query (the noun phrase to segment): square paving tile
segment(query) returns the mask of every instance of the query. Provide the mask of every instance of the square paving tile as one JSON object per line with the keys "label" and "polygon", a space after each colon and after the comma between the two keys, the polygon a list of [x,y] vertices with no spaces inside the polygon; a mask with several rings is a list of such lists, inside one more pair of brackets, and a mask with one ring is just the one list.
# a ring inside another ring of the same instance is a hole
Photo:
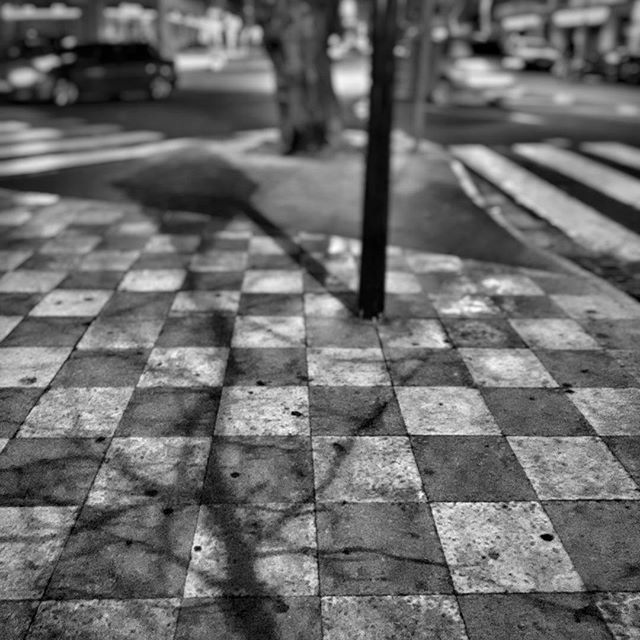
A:
{"label": "square paving tile", "polygon": [[473,382],[468,369],[459,353],[455,350],[401,349],[386,349],[385,354],[391,378],[395,386],[471,386]]}
{"label": "square paving tile", "polygon": [[100,349],[104,350],[146,348],[152,347],[155,343],[162,328],[162,320],[136,320],[121,318],[98,318],[88,329],[78,344],[78,349],[85,350],[95,350]]}
{"label": "square paving tile", "polygon": [[303,297],[299,294],[294,294],[242,293],[240,299],[238,310],[239,315],[272,316],[299,316],[303,315]]}
{"label": "square paving tile", "polygon": [[3,342],[3,347],[73,347],[85,333],[91,322],[91,318],[61,317],[26,317],[22,321]]}
{"label": "square paving tile", "polygon": [[129,322],[143,320],[164,320],[168,313],[177,294],[169,292],[135,292],[117,291],[111,297],[100,314],[100,319],[117,319],[128,320]]}
{"label": "square paving tile", "polygon": [[185,279],[181,288],[184,291],[195,291],[199,290],[214,291],[239,291],[242,285],[244,275],[244,271],[206,272],[196,272],[188,271]]}
{"label": "square paving tile", "polygon": [[308,391],[306,387],[237,386],[223,388],[220,407],[214,432],[216,436],[300,436],[309,435],[309,416]]}
{"label": "square paving tile", "polygon": [[463,348],[460,352],[476,383],[480,386],[503,387],[554,387],[559,386],[542,364],[531,351],[524,349],[491,349]]}
{"label": "square paving tile", "polygon": [[0,626],[3,630],[4,636],[4,640],[23,640],[30,625],[35,615],[38,603],[33,601],[0,601]]}
{"label": "square paving tile", "polygon": [[17,506],[64,505],[82,504],[100,465],[107,445],[102,442],[84,439],[25,439],[17,438],[9,441],[0,458],[0,505]]}
{"label": "square paving tile", "polygon": [[0,389],[0,437],[7,438],[12,438],[42,393],[42,389],[8,388]]}
{"label": "square paving tile", "polygon": [[598,342],[601,346],[611,349],[635,349],[640,343],[640,323],[636,320],[632,319],[630,320],[583,320],[582,323],[590,333]]}
{"label": "square paving tile", "polygon": [[41,247],[40,252],[45,253],[57,254],[60,253],[71,253],[84,254],[88,253],[100,243],[101,239],[100,235],[92,235],[68,232],[60,234],[56,237],[48,241]]}
{"label": "square paving tile", "polygon": [[312,435],[407,435],[397,401],[390,387],[319,387],[309,388],[310,421]]}
{"label": "square paving tile", "polygon": [[576,390],[569,397],[599,435],[606,436],[640,436],[640,389],[636,388],[627,389],[605,388],[581,388]]}
{"label": "square paving tile", "polygon": [[102,271],[106,270],[125,271],[129,269],[139,257],[140,251],[97,250],[95,250],[84,256],[78,267],[80,271]]}
{"label": "square paving tile", "polygon": [[175,640],[246,640],[246,638],[261,638],[270,636],[279,640],[321,640],[320,605],[319,598],[306,596],[284,597],[248,597],[244,596],[185,600],[181,609]]}
{"label": "square paving tile", "polygon": [[190,253],[196,251],[201,242],[201,235],[189,234],[158,234],[151,237],[145,246],[144,251],[152,253]]}
{"label": "square paving tile", "polygon": [[58,388],[48,390],[40,399],[28,416],[18,435],[25,438],[86,437],[112,436],[123,414],[133,390],[133,387],[109,388]]}
{"label": "square paving tile", "polygon": [[231,343],[233,347],[246,348],[276,347],[293,348],[305,345],[305,330],[304,319],[300,317],[272,316],[237,316]]}
{"label": "square paving tile", "polygon": [[306,323],[308,344],[312,347],[374,348],[379,347],[380,342],[375,328],[372,323],[355,318],[350,319],[319,317],[307,317]]}
{"label": "square paving tile", "polygon": [[67,289],[78,290],[82,289],[97,290],[107,290],[114,291],[117,287],[124,275],[124,271],[108,270],[102,270],[100,271],[76,271],[69,274],[58,286],[59,289]]}
{"label": "square paving tile", "polygon": [[584,350],[545,351],[539,350],[536,355],[559,384],[563,386],[582,387],[617,387],[638,386],[638,382],[620,365],[608,354],[600,351]]}
{"label": "square paving tile", "polygon": [[127,273],[120,284],[119,289],[124,291],[145,292],[162,291],[160,292],[174,291],[178,291],[182,285],[186,275],[186,271],[182,269],[141,269],[139,270],[132,270]]}
{"label": "square paving tile", "polygon": [[210,439],[194,437],[171,437],[151,438],[133,437],[119,438],[113,439],[89,493],[87,504],[94,506],[129,505],[154,502],[161,502],[168,505],[198,503],[210,448]]}
{"label": "square paving tile", "polygon": [[196,313],[212,313],[216,312],[223,313],[235,314],[238,309],[240,297],[240,293],[236,291],[180,291],[176,295],[171,308],[171,316],[181,316],[190,315]]}
{"label": "square paving tile", "polygon": [[612,593],[600,595],[597,599],[597,606],[604,618],[615,639],[616,640],[635,640],[640,634],[640,595],[635,593]]}
{"label": "square paving tile", "polygon": [[121,387],[132,386],[136,384],[145,366],[150,350],[140,349],[131,350],[74,351],[54,379],[53,386],[72,387]]}
{"label": "square paving tile", "polygon": [[389,319],[416,318],[437,318],[437,313],[433,305],[424,293],[418,294],[399,294],[387,293],[385,297],[385,317]]}
{"label": "square paving tile", "polygon": [[517,296],[505,295],[503,296],[492,296],[492,299],[509,318],[566,318],[567,314],[547,296]]}
{"label": "square paving tile", "polygon": [[5,271],[12,271],[18,267],[33,254],[31,251],[14,251],[0,250],[0,270]]}
{"label": "square paving tile", "polygon": [[355,349],[351,348],[308,348],[307,353],[308,368],[311,385],[336,386],[377,386],[390,385],[390,381],[382,352],[379,348]]}
{"label": "square paving tile", "polygon": [[226,315],[218,315],[198,314],[185,317],[171,317],[166,320],[156,343],[156,347],[185,347],[189,346],[212,347],[229,347],[233,330],[234,320],[232,316]]}
{"label": "square paving tile", "polygon": [[456,591],[460,593],[573,592],[584,591],[584,586],[569,557],[556,535],[550,520],[538,502],[506,502],[502,503],[482,502],[445,502],[432,504],[434,518]]}
{"label": "square paving tile", "polygon": [[536,500],[536,495],[529,481],[505,439],[497,436],[475,436],[471,437],[451,436],[412,437],[413,450],[428,498],[433,501],[493,501]]}
{"label": "square paving tile", "polygon": [[145,600],[92,600],[44,601],[39,608],[35,620],[29,632],[28,640],[52,640],[52,638],[63,638],[70,640],[84,640],[84,638],[118,640],[127,640],[134,638],[141,640],[173,640],[178,614],[179,599],[149,599]]}
{"label": "square paving tile", "polygon": [[303,284],[302,273],[298,271],[268,269],[270,270],[259,270],[249,270],[245,273],[242,285],[242,291],[245,293],[270,293],[299,294],[303,293]]}
{"label": "square paving tile", "polygon": [[174,507],[153,504],[149,505],[109,508],[86,507],[82,512],[63,551],[46,591],[46,598],[54,599],[127,598],[149,598],[178,597],[182,595],[198,511],[197,505]]}
{"label": "square paving tile", "polygon": [[541,500],[607,499],[611,500],[640,499],[640,490],[601,440],[595,437],[508,437],[509,443],[534,487]]}
{"label": "square paving tile", "polygon": [[413,456],[408,438],[398,436],[345,437],[313,436],[313,452],[317,501],[340,502],[416,502],[425,500],[420,476]]}
{"label": "square paving tile", "polygon": [[193,256],[189,265],[189,269],[193,272],[218,272],[243,271],[247,266],[247,254],[243,251],[233,251],[216,249],[215,251],[199,253]]}
{"label": "square paving tile", "polygon": [[308,438],[296,437],[270,437],[217,437],[213,439],[212,448],[203,494],[203,503],[297,503],[313,501],[313,475],[309,442]]}
{"label": "square paving tile", "polygon": [[622,367],[624,371],[636,380],[640,382],[640,363],[639,352],[636,350],[608,350],[607,353]]}
{"label": "square paving tile", "polygon": [[481,279],[479,284],[484,291],[491,295],[529,295],[533,296],[540,295],[544,295],[544,291],[530,278],[524,275],[512,274],[492,274]]}
{"label": "square paving tile", "polygon": [[481,389],[483,397],[500,429],[504,435],[525,436],[569,436],[594,435],[594,431],[589,426],[587,422],[569,399],[571,396],[566,394],[564,390],[532,388],[486,388]]}
{"label": "square paving tile", "polygon": [[67,275],[67,271],[52,271],[30,270],[23,269],[7,273],[0,278],[0,292],[15,293],[47,293],[55,288]]}
{"label": "square paving tile", "polygon": [[385,349],[408,348],[449,349],[451,345],[440,321],[433,319],[400,319],[377,325],[382,344]]}
{"label": "square paving tile", "polygon": [[261,348],[245,349],[235,348],[230,351],[226,372],[225,381],[225,386],[278,386],[301,385],[305,384],[308,378],[305,349],[299,348],[295,349],[283,348]]}
{"label": "square paving tile", "polygon": [[421,503],[389,504],[347,504],[325,503],[318,508],[317,518],[321,593],[325,595],[384,595],[414,593],[451,593],[452,586],[428,505]]}
{"label": "square paving tile", "polygon": [[135,389],[117,429],[116,436],[138,436],[149,437],[172,436],[212,436],[219,403],[220,389],[201,389],[151,387]]}
{"label": "square paving tile", "polygon": [[603,438],[609,448],[634,480],[640,487],[640,436],[635,437],[625,436],[612,436]]}
{"label": "square paving tile", "polygon": [[478,295],[464,295],[437,294],[429,296],[438,314],[442,316],[457,316],[471,318],[489,316],[497,316],[501,314],[500,310],[489,297]]}
{"label": "square paving tile", "polygon": [[385,276],[385,290],[394,294],[420,294],[423,290],[419,280],[414,274],[407,272],[388,270]]}
{"label": "square paving tile", "polygon": [[0,342],[4,340],[22,320],[22,316],[8,316],[0,316]]}
{"label": "square paving tile", "polygon": [[318,584],[316,549],[316,532],[312,505],[282,505],[272,504],[238,506],[229,505],[203,506],[200,510],[184,594],[184,598],[229,596],[238,595],[255,596],[267,594],[274,596],[317,596]]}
{"label": "square paving tile", "polygon": [[459,596],[459,600],[461,609],[469,635],[469,640],[507,640],[518,638],[518,640],[549,640],[553,639],[574,640],[610,640],[609,631],[593,605],[593,598],[585,594],[484,594]]}
{"label": "square paving tile", "polygon": [[588,591],[634,592],[640,590],[640,545],[637,533],[640,522],[640,501],[560,501],[545,504],[545,509],[584,583]]}
{"label": "square paving tile", "polygon": [[112,295],[112,291],[86,290],[72,290],[66,289],[62,290],[58,289],[48,294],[31,310],[30,315],[35,316],[68,316],[91,317],[96,316]]}
{"label": "square paving tile", "polygon": [[364,597],[338,596],[322,598],[323,635],[325,640],[341,640],[352,639],[363,640],[374,637],[378,640],[432,640],[436,638],[451,640],[467,640],[464,626],[456,600],[453,596],[435,595],[407,595],[403,596],[368,596]]}
{"label": "square paving tile", "polygon": [[56,254],[47,254],[39,252],[33,255],[21,265],[20,270],[32,270],[42,272],[67,272],[75,269],[81,257],[77,254],[64,253]]}
{"label": "square paving tile", "polygon": [[479,318],[473,319],[445,317],[443,323],[451,340],[456,347],[514,348],[521,348],[525,346],[522,340],[504,318]]}
{"label": "square paving tile", "polygon": [[349,319],[353,317],[352,309],[355,303],[355,296],[351,295],[343,295],[327,293],[304,293],[304,312],[307,317],[314,318],[320,317]]}
{"label": "square paving tile", "polygon": [[475,389],[456,387],[396,387],[397,399],[409,434],[417,435],[499,435],[500,432],[479,391]]}
{"label": "square paving tile", "polygon": [[228,349],[219,347],[177,347],[173,348],[157,348],[152,350],[146,367],[137,386],[144,387],[217,387],[222,386],[228,353]]}
{"label": "square paving tile", "polygon": [[33,293],[6,293],[0,292],[0,316],[24,316],[36,305],[43,296],[43,294]]}
{"label": "square paving tile", "polygon": [[0,507],[0,536],[3,542],[0,548],[0,572],[3,578],[0,582],[0,598],[7,600],[18,600],[39,599],[42,595],[75,519],[77,511],[75,507],[54,506],[40,507]]}
{"label": "square paving tile", "polygon": [[615,299],[609,296],[596,294],[588,295],[574,295],[559,294],[551,296],[552,300],[562,308],[569,316],[578,320],[587,319],[640,319],[640,305],[630,299],[623,300],[622,297]]}
{"label": "square paving tile", "polygon": [[561,350],[574,349],[600,349],[595,339],[585,332],[575,320],[552,318],[550,319],[511,319],[510,323],[529,346],[534,349],[557,349]]}
{"label": "square paving tile", "polygon": [[50,347],[8,347],[0,349],[0,387],[46,387],[51,381],[69,355],[71,348],[67,347],[60,348]]}

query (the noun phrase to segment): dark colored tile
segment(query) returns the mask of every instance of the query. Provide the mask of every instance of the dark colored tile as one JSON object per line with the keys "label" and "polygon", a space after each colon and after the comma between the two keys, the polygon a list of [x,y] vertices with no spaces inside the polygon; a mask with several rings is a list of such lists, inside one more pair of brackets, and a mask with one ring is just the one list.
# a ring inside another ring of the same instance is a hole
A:
{"label": "dark colored tile", "polygon": [[222,503],[297,503],[313,501],[314,496],[312,464],[308,438],[294,437],[216,437],[213,441],[203,492],[202,501],[207,504]]}
{"label": "dark colored tile", "polygon": [[188,271],[181,288],[183,290],[240,290],[244,275],[242,271],[234,272],[194,272]]}
{"label": "dark colored tile", "polygon": [[131,350],[93,351],[74,351],[55,377],[52,386],[57,387],[112,387],[135,386],[146,364],[150,350],[138,349]]}
{"label": "dark colored tile", "polygon": [[636,350],[611,350],[607,351],[608,355],[614,358],[619,365],[625,370],[625,372],[632,376],[637,380],[640,381],[640,349]]}
{"label": "dark colored tile", "polygon": [[581,322],[585,328],[598,342],[602,346],[609,349],[636,349],[640,348],[640,322],[637,320],[622,320],[588,319]]}
{"label": "dark colored tile", "polygon": [[415,436],[411,439],[416,460],[428,498],[434,501],[494,501],[535,500],[537,496],[506,440],[499,436]]}
{"label": "dark colored tile", "polygon": [[7,438],[11,438],[22,424],[42,393],[44,389],[8,388],[0,388],[0,437]]}
{"label": "dark colored tile", "polygon": [[55,271],[69,271],[75,268],[83,256],[76,254],[48,254],[36,253],[21,265],[21,269],[26,269],[46,271],[48,270]]}
{"label": "dark colored tile", "polygon": [[319,505],[317,514],[321,595],[373,595],[451,593],[452,587],[443,554],[428,505],[419,503],[389,504],[380,503],[354,504],[327,503]]}
{"label": "dark colored tile", "polygon": [[249,238],[243,238],[221,237],[220,236],[204,234],[202,240],[199,252],[204,253],[214,250],[237,251],[243,251],[247,250],[249,243]]}
{"label": "dark colored tile", "polygon": [[505,312],[508,317],[515,318],[566,318],[567,316],[565,312],[547,296],[537,296],[497,295],[492,297],[493,301]]}
{"label": "dark colored tile", "polygon": [[307,373],[306,354],[304,349],[266,348],[235,348],[230,351],[226,372],[225,385],[274,386],[300,385],[305,384],[308,378]]}
{"label": "dark colored tile", "polygon": [[562,501],[545,503],[544,507],[575,567],[588,590],[603,591],[640,591],[640,537],[637,533],[640,529],[640,501],[619,501]]}
{"label": "dark colored tile", "polygon": [[385,307],[384,314],[387,319],[407,318],[436,318],[438,315],[431,301],[425,295],[417,294],[387,294],[385,298]]}
{"label": "dark colored tile", "polygon": [[173,347],[199,346],[204,347],[224,347],[229,346],[233,331],[234,317],[226,315],[211,315],[200,314],[182,317],[169,317],[166,321],[155,345],[162,348]]}
{"label": "dark colored tile", "polygon": [[137,388],[133,394],[116,431],[116,436],[140,436],[147,437],[170,436],[212,436],[219,404],[220,389],[195,390],[180,388]]}
{"label": "dark colored tile", "polygon": [[2,633],[2,640],[24,640],[28,629],[35,615],[38,606],[38,602],[28,601],[0,601],[0,629]]}
{"label": "dark colored tile", "polygon": [[11,237],[11,234],[15,232],[15,227],[13,226],[0,225],[0,250],[21,251],[37,251],[50,238],[19,238]]}
{"label": "dark colored tile", "polygon": [[640,436],[612,436],[602,438],[614,454],[632,477],[636,483],[640,486]]}
{"label": "dark colored tile", "polygon": [[155,319],[164,318],[168,313],[172,303],[175,297],[175,293],[155,292],[131,292],[117,291],[109,300],[100,312],[99,317],[103,318],[122,317],[133,321],[136,319]]}
{"label": "dark colored tile", "polygon": [[391,378],[394,385],[399,386],[473,386],[473,382],[470,374],[460,355],[454,350],[404,349],[394,348],[385,350],[385,354]]}
{"label": "dark colored tile", "polygon": [[299,263],[295,258],[288,255],[256,254],[250,254],[248,258],[248,268],[253,269],[299,269]]}
{"label": "dark colored tile", "polygon": [[457,347],[515,348],[524,348],[526,345],[507,321],[501,318],[471,319],[442,317],[442,321],[453,343]]}
{"label": "dark colored tile", "polygon": [[270,598],[236,597],[201,600],[191,599],[185,601],[180,611],[175,640],[245,640],[249,639],[308,640],[321,640],[320,599],[313,597],[276,597]]}
{"label": "dark colored tile", "polygon": [[588,350],[559,350],[551,351],[537,350],[536,355],[560,386],[585,387],[617,387],[638,386],[638,381],[630,375],[609,355],[603,352]]}
{"label": "dark colored tile", "polygon": [[77,505],[83,503],[102,459],[108,443],[85,439],[70,439],[19,438],[10,440],[0,456],[0,506]]}
{"label": "dark colored tile", "polygon": [[586,594],[485,594],[457,596],[470,640],[610,640],[611,636],[591,597]]}
{"label": "dark colored tile", "polygon": [[598,294],[600,292],[597,286],[585,278],[576,276],[560,275],[555,274],[551,275],[541,274],[539,275],[532,275],[531,278],[537,284],[549,295],[559,294],[582,295]]}
{"label": "dark colored tile", "polygon": [[106,270],[102,271],[77,271],[70,274],[58,287],[62,289],[91,289],[112,290],[116,289],[121,280],[124,275],[125,271],[117,271]]}
{"label": "dark colored tile", "polygon": [[64,317],[50,317],[34,316],[23,319],[5,339],[2,343],[4,347],[38,347],[50,346],[57,347],[74,346],[86,331],[91,323],[92,318]]}
{"label": "dark colored tile", "polygon": [[96,248],[96,250],[112,250],[123,251],[142,250],[149,240],[149,236],[145,235],[106,235],[101,242]]}
{"label": "dark colored tile", "polygon": [[467,276],[462,274],[448,271],[434,271],[428,273],[416,274],[424,292],[428,294],[442,295],[463,293],[472,294],[477,292],[477,286],[469,280]]}
{"label": "dark colored tile", "polygon": [[243,293],[240,298],[239,308],[238,315],[288,316],[299,316],[303,314],[303,303],[302,296],[297,294],[253,294]]}
{"label": "dark colored tile", "polygon": [[192,258],[192,254],[172,253],[143,253],[131,268],[136,269],[177,269],[186,268],[189,264]]}
{"label": "dark colored tile", "polygon": [[197,505],[169,507],[155,504],[110,508],[85,507],[79,517],[54,571],[45,595],[49,599],[69,599],[114,598],[119,599],[180,597],[183,590],[198,513]]}
{"label": "dark colored tile", "polygon": [[331,387],[311,386],[309,389],[310,423],[312,435],[407,435],[397,401],[390,387]]}
{"label": "dark colored tile", "polygon": [[43,298],[43,294],[17,293],[0,293],[0,315],[16,315],[23,316],[29,313],[34,306]]}
{"label": "dark colored tile", "polygon": [[379,348],[380,342],[374,325],[370,322],[357,319],[326,318],[318,317],[308,317],[306,322],[308,343],[310,347],[318,348],[327,347],[350,348]]}
{"label": "dark colored tile", "polygon": [[568,398],[564,390],[535,388],[490,388],[486,387],[481,389],[485,401],[504,435],[525,436],[568,436],[595,435],[585,419]]}

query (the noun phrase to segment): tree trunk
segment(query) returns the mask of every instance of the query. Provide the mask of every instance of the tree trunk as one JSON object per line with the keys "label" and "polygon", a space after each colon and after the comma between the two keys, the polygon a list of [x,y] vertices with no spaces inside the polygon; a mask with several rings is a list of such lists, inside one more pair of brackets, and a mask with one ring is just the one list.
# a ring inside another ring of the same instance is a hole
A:
{"label": "tree trunk", "polygon": [[338,0],[276,0],[271,2],[258,3],[256,17],[264,32],[264,45],[273,64],[277,83],[277,93],[283,149],[285,153],[316,151],[331,143],[341,128],[340,108],[333,88],[331,76],[331,62],[327,50],[328,38],[336,26]]}

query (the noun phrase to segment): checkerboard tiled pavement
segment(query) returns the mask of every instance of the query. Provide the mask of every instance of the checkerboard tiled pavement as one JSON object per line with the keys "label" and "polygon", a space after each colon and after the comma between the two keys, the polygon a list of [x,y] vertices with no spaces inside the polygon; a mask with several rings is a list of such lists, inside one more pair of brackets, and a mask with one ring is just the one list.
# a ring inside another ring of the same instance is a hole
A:
{"label": "checkerboard tiled pavement", "polygon": [[388,318],[377,325],[355,319],[348,310],[356,275],[356,243],[317,236],[271,237],[243,218],[221,221],[189,213],[168,213],[161,221],[130,207],[65,200],[53,203],[4,194],[0,222],[0,622],[2,639],[318,639],[585,640],[640,639],[640,305],[574,276],[517,270],[400,250],[390,252]]}

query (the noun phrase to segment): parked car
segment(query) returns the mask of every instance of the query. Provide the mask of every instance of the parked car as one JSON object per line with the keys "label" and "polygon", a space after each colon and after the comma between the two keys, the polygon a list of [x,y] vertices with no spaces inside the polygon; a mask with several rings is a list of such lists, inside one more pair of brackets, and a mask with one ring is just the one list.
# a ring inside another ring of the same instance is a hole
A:
{"label": "parked car", "polygon": [[590,68],[591,72],[602,76],[609,81],[640,85],[640,55],[630,53],[624,46],[607,52],[592,60]]}
{"label": "parked car", "polygon": [[527,36],[518,37],[510,40],[507,46],[507,52],[508,56],[505,61],[508,68],[516,70],[529,70],[550,71],[560,58],[560,52],[545,39],[541,37]]}
{"label": "parked car", "polygon": [[0,63],[0,77],[10,98],[20,101],[49,101],[59,106],[65,106],[83,99],[111,99],[131,95],[144,95],[153,100],[166,99],[173,91],[177,78],[174,63],[161,57],[149,44],[139,43],[113,44],[104,43],[76,45],[68,48],[56,47],[45,49],[39,47],[22,49],[6,56]]}
{"label": "parked car", "polygon": [[439,62],[436,79],[429,99],[434,103],[443,105],[453,103],[499,105],[504,99],[515,95],[520,91],[514,74],[503,67],[504,55],[498,43],[491,41],[477,41],[454,38],[440,44]]}

